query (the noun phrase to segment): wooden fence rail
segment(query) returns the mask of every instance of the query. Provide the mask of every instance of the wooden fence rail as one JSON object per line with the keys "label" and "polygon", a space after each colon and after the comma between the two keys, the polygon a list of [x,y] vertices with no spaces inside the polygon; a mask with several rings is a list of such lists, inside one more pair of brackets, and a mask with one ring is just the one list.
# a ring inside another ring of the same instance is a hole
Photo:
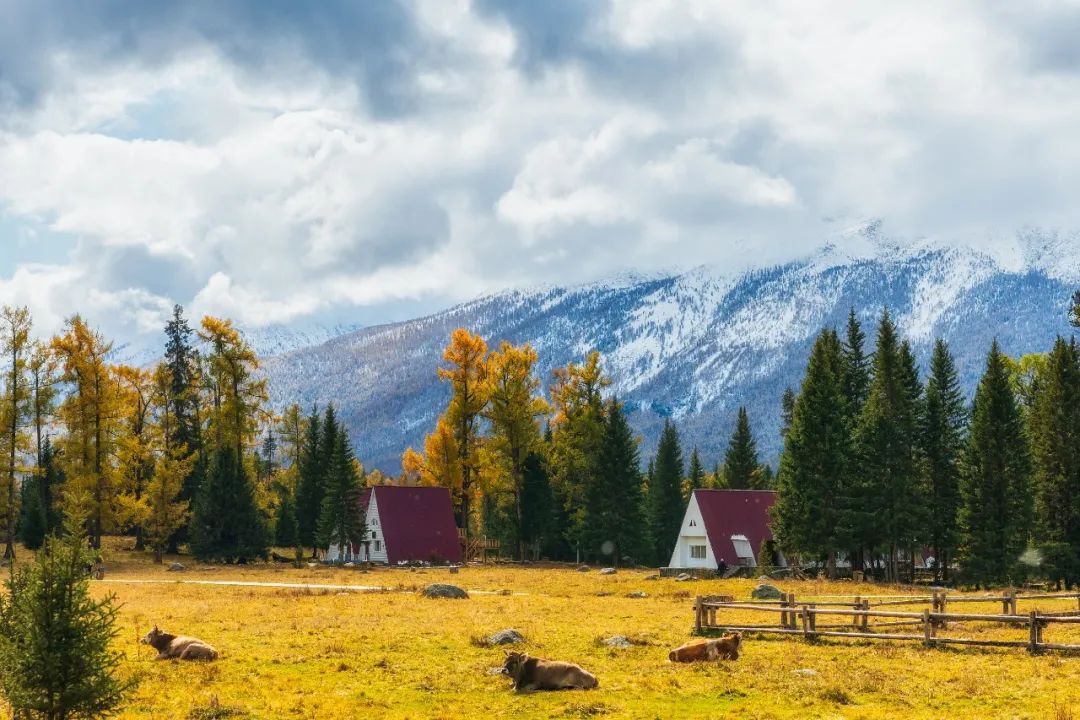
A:
{"label": "wooden fence rail", "polygon": [[[699,597],[695,603],[695,627],[698,632],[716,630],[791,635],[800,635],[807,639],[827,637],[906,641],[920,641],[930,646],[949,644],[994,647],[1027,647],[1032,653],[1044,650],[1080,651],[1080,644],[1049,643],[1043,640],[1044,628],[1056,624],[1080,624],[1080,615],[1041,614],[1037,609],[1022,615],[1016,612],[1016,594],[1007,594],[992,599],[1003,604],[1002,614],[958,613],[947,612],[945,595],[937,593],[931,599],[932,609],[924,609],[919,612],[873,609],[866,598],[856,598],[846,607],[820,607],[814,602],[797,604],[794,595],[785,593],[776,605],[761,601],[749,602],[720,601]],[[1015,640],[951,637],[937,634],[952,625],[971,622],[998,623],[1028,628],[1027,639]],[[717,614],[731,612],[779,613],[779,622],[770,624],[751,624],[743,622],[724,622]],[[880,632],[870,625],[870,619],[885,619],[889,622],[875,624],[877,628],[916,625],[921,627],[921,633]],[[850,623],[818,626],[819,616],[852,618]],[[1077,594],[1044,595],[1040,599],[1074,599]]]}

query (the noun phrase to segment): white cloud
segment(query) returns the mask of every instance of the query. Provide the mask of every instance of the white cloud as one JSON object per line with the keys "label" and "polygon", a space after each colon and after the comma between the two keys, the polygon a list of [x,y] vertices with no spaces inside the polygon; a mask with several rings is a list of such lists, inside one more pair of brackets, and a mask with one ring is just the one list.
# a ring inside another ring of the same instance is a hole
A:
{"label": "white cloud", "polygon": [[1080,61],[1072,68],[1068,44],[1050,46],[1064,24],[1053,5],[1039,5],[1023,18],[973,2],[884,4],[667,2],[630,0],[573,9],[589,16],[571,22],[543,4],[501,11],[497,0],[414,0],[411,31],[394,26],[357,61],[352,48],[318,47],[290,35],[245,54],[215,35],[188,28],[152,27],[165,52],[151,53],[144,44],[110,55],[71,37],[35,39],[43,48],[43,70],[21,59],[16,79],[46,80],[34,103],[0,106],[0,205],[7,225],[43,226],[78,243],[65,264],[0,267],[0,299],[32,303],[41,325],[51,327],[77,308],[133,336],[152,328],[173,300],[254,326],[291,321],[408,301],[446,303],[512,284],[583,281],[625,269],[718,262],[775,261],[802,254],[828,234],[824,217],[885,217],[887,229],[913,236],[1010,237],[1023,226],[1080,227],[1073,189],[1080,184]]}

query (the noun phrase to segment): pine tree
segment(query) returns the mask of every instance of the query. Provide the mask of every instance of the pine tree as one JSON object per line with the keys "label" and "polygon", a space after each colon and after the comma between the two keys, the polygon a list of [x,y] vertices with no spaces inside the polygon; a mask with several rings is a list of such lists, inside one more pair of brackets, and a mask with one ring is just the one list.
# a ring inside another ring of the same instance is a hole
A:
{"label": "pine tree", "polygon": [[865,336],[853,308],[850,308],[848,316],[845,341],[842,348],[844,389],[848,404],[848,409],[852,418],[857,418],[867,398],[870,389],[871,363],[864,350]]}
{"label": "pine tree", "polygon": [[20,459],[29,448],[29,439],[25,427],[30,414],[30,391],[27,375],[27,357],[30,351],[29,333],[32,325],[29,310],[25,307],[16,308],[5,305],[0,312],[0,355],[8,362],[3,377],[2,406],[0,410],[3,426],[0,432],[0,447],[2,451],[4,489],[0,497],[0,506],[3,510],[3,528],[5,543],[4,560],[12,560],[15,556],[16,523],[19,516],[19,501],[20,489],[16,475],[25,470]]}
{"label": "pine tree", "polygon": [[935,344],[931,360],[920,433],[923,493],[929,502],[925,538],[933,550],[935,561],[935,580],[948,580],[948,568],[957,543],[957,517],[960,500],[959,489],[959,464],[963,449],[967,417],[967,413],[955,366],[947,344],[939,338]]}
{"label": "pine tree", "polygon": [[792,413],[791,426],[786,436],[777,479],[777,498],[772,510],[774,534],[786,552],[806,554],[826,559],[831,573],[835,571],[836,551],[845,547],[848,540],[841,525],[843,521],[850,523],[843,515],[844,480],[851,454],[841,346],[835,331],[827,330],[819,334],[813,346],[802,385]]}
{"label": "pine tree", "polygon": [[282,500],[278,508],[275,525],[275,543],[276,547],[291,548],[297,546],[299,537],[296,516],[295,505],[291,495],[286,495]]}
{"label": "pine tree", "polygon": [[782,407],[781,418],[782,422],[781,431],[781,436],[785,438],[792,424],[794,410],[797,398],[795,393],[790,387],[786,387],[781,400]]}
{"label": "pine tree", "polygon": [[521,537],[526,546],[533,548],[533,559],[539,559],[542,549],[549,545],[558,532],[555,526],[555,503],[548,473],[543,456],[535,450],[526,459],[524,470],[524,480],[521,499],[522,509]]}
{"label": "pine tree", "polygon": [[1029,450],[1020,410],[1010,379],[1004,355],[995,339],[988,356],[985,371],[977,388],[972,409],[970,431],[962,463],[960,520],[961,534],[960,558],[964,574],[969,580],[977,583],[998,584],[1018,578],[1017,562],[1028,541],[1031,514]]}
{"label": "pine tree", "polygon": [[[206,472],[206,460],[204,451],[200,405],[200,355],[192,344],[194,334],[183,314],[183,308],[179,305],[174,305],[172,316],[165,326],[166,342],[163,363],[164,397],[160,400],[164,410],[170,417],[165,439],[166,447],[175,452],[181,452],[181,447],[196,454],[196,459],[189,474],[184,480],[180,500],[193,503]],[[175,550],[185,533],[182,531],[170,539],[171,550]]]}
{"label": "pine tree", "polygon": [[736,424],[725,455],[724,472],[728,487],[734,489],[759,489],[761,485],[761,474],[756,446],[745,407],[739,407]]}
{"label": "pine tree", "polygon": [[1070,587],[1080,581],[1080,459],[1080,357],[1075,340],[1067,342],[1059,336],[1043,367],[1037,375],[1033,406],[1029,415],[1036,513],[1036,534],[1044,555],[1044,570],[1052,580],[1063,580]]}
{"label": "pine tree", "polygon": [[695,489],[699,489],[705,487],[705,472],[701,463],[697,447],[695,446],[692,451],[688,470],[686,499],[687,501]]}
{"label": "pine tree", "polygon": [[189,476],[196,459],[194,454],[185,455],[165,450],[156,460],[142,501],[146,507],[143,523],[146,540],[153,550],[155,563],[161,563],[170,538],[182,527],[186,525],[190,516],[190,502],[182,497],[184,481]]}
{"label": "pine tree", "polygon": [[48,532],[48,517],[43,497],[41,477],[31,476],[23,481],[18,537],[27,549],[36,550],[42,547]]}
{"label": "pine tree", "polygon": [[602,556],[605,548],[610,542],[612,561],[617,566],[623,558],[640,562],[649,549],[644,537],[647,526],[644,511],[644,496],[637,442],[627,422],[621,405],[615,398],[607,403],[604,441],[600,474],[596,482],[589,489],[587,501],[587,526],[589,530],[591,551]]}
{"label": "pine tree", "polygon": [[78,517],[68,525],[66,538],[48,538],[45,551],[38,553],[35,564],[15,570],[7,582],[7,594],[0,593],[0,688],[15,716],[58,720],[105,717],[117,712],[134,681],[120,679],[118,671],[124,654],[111,648],[116,636],[117,607],[112,596],[94,600],[90,593],[84,567],[91,562],[82,530],[86,518]]}
{"label": "pine tree", "polygon": [[1074,294],[1072,298],[1070,317],[1070,323],[1072,326],[1080,328],[1080,290],[1077,290]]}
{"label": "pine tree", "polygon": [[682,482],[684,466],[678,430],[671,421],[667,420],[662,431],[654,461],[653,479],[649,489],[650,526],[655,562],[666,563],[671,557],[678,535],[685,509],[682,492]]}
{"label": "pine tree", "polygon": [[326,548],[337,547],[339,557],[344,557],[346,547],[361,543],[366,537],[365,516],[361,506],[362,483],[357,471],[352,450],[346,431],[335,432],[334,445],[330,458],[324,494],[316,533],[318,545]]}
{"label": "pine tree", "polygon": [[[307,423],[307,431],[301,451],[295,506],[299,544],[316,549],[316,528],[323,498],[329,454],[336,440],[333,435],[336,431],[336,424],[327,427],[314,409]],[[327,417],[333,420],[334,416],[331,408],[327,408]]]}
{"label": "pine tree", "polygon": [[254,487],[234,449],[228,446],[215,451],[211,459],[209,471],[197,498],[191,525],[191,551],[201,561],[246,562],[251,559],[267,557],[269,547],[269,534],[255,502]]}
{"label": "pine tree", "polygon": [[857,520],[853,525],[853,540],[857,547],[886,551],[888,580],[897,581],[898,551],[911,546],[919,529],[917,510],[921,503],[917,481],[916,443],[917,418],[913,395],[917,378],[913,377],[887,309],[881,316],[873,362],[873,375],[867,399],[858,418],[854,441],[858,460],[855,495],[849,498],[849,515]]}

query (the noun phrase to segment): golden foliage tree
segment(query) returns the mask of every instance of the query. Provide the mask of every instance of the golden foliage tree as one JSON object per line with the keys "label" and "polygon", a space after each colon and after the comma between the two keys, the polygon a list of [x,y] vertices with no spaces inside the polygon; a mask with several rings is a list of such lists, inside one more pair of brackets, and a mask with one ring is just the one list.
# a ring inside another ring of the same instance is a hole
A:
{"label": "golden foliage tree", "polygon": [[107,358],[113,347],[101,334],[91,328],[78,314],[68,319],[63,333],[54,338],[51,345],[62,366],[62,380],[72,387],[59,408],[59,416],[67,431],[61,438],[62,463],[66,476],[65,501],[80,506],[67,508],[83,513],[87,518],[90,540],[94,548],[100,548],[102,531],[110,528],[116,519],[113,511],[117,491],[116,464],[117,440],[122,409],[120,385]]}
{"label": "golden foliage tree", "polygon": [[518,541],[518,558],[524,559],[522,491],[524,486],[526,460],[541,442],[540,421],[550,409],[548,403],[539,395],[540,381],[534,373],[538,357],[536,351],[528,344],[516,347],[504,341],[498,350],[489,355],[485,368],[486,386],[484,392],[489,401],[482,415],[490,424],[491,435],[485,439],[486,455],[492,461],[496,474],[507,479],[513,499]]}
{"label": "golden foliage tree", "polygon": [[211,434],[218,448],[233,448],[237,458],[243,458],[243,449],[253,444],[262,417],[263,407],[268,398],[265,379],[257,377],[256,373],[260,365],[256,354],[230,320],[207,316],[202,319],[199,336],[209,347],[206,383],[212,396],[209,422]]}
{"label": "golden foliage tree", "polygon": [[16,520],[18,513],[18,496],[16,474],[25,471],[19,460],[28,448],[28,437],[25,425],[30,409],[30,395],[26,371],[30,342],[31,317],[28,308],[4,306],[0,312],[0,350],[8,364],[5,370],[0,420],[3,426],[0,446],[3,450],[3,473],[5,486],[0,498],[0,505],[3,511],[5,542],[4,559],[12,559],[15,555],[14,545]]}

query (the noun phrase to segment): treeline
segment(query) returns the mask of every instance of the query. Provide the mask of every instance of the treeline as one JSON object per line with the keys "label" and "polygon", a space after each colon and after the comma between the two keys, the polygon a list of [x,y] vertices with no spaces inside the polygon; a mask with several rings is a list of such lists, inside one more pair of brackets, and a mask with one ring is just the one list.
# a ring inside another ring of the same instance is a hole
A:
{"label": "treeline", "polygon": [[275,537],[284,546],[343,543],[342,532],[359,538],[363,521],[356,501],[364,481],[346,432],[336,424],[330,407],[323,418],[303,418],[295,405],[278,418],[268,412],[265,380],[258,376],[259,359],[230,321],[207,316],[194,331],[177,305],[166,326],[163,359],[152,369],[112,363],[113,345],[78,315],[67,320],[62,331],[50,340],[31,340],[32,320],[27,309],[6,307],[0,311],[0,350],[3,354],[3,391],[0,397],[0,464],[4,485],[0,500],[6,559],[14,557],[16,539],[33,550],[62,528],[64,516],[84,518],[90,546],[100,548],[103,534],[130,534],[137,548],[153,550],[159,563],[164,552],[175,552],[185,545],[199,559],[235,562],[267,557]]}
{"label": "treeline", "polygon": [[[774,532],[785,551],[823,564],[833,573],[839,558],[890,581],[900,579],[900,563],[929,547],[938,579],[947,579],[954,561],[965,582],[983,584],[1015,583],[1033,575],[1074,586],[1080,579],[1080,354],[1075,339],[1058,338],[1049,352],[1013,360],[993,341],[971,405],[964,399],[948,344],[936,341],[924,382],[908,344],[899,340],[895,325],[886,310],[878,323],[874,352],[865,352],[865,335],[852,311],[843,338],[833,329],[823,330],[815,340],[799,393],[785,395],[785,440],[777,478],[778,499],[774,509]],[[1080,327],[1080,292],[1074,300],[1073,324]]]}
{"label": "treeline", "polygon": [[483,339],[461,328],[454,332],[437,373],[451,387],[450,401],[420,451],[408,448],[402,457],[403,481],[447,487],[452,491],[459,524],[472,538],[480,534],[498,539],[519,558],[583,559],[666,564],[672,553],[690,491],[702,487],[762,488],[772,483],[771,469],[759,462],[747,412],[741,408],[725,462],[708,473],[694,448],[687,467],[677,429],[671,421],[665,423],[656,453],[643,474],[638,440],[630,430],[622,404],[604,391],[612,383],[603,371],[599,352],[555,370],[545,399],[536,369],[538,354],[529,345],[515,346],[505,342],[491,352]]}

